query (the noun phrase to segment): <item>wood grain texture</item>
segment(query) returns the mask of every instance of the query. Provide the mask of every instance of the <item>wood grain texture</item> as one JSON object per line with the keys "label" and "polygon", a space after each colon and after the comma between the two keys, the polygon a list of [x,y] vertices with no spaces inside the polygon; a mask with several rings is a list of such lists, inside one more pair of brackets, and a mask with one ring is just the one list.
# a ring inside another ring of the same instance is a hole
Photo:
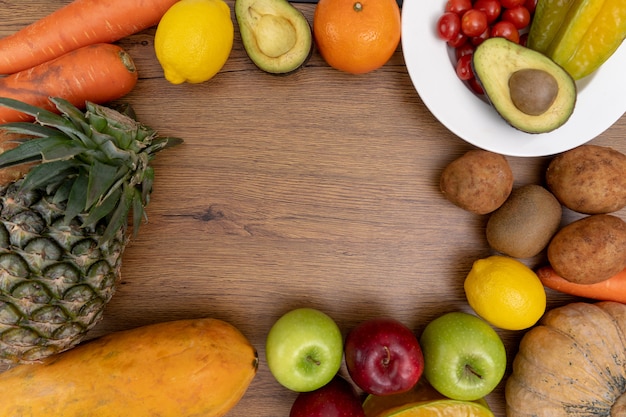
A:
{"label": "wood grain texture", "polygon": [[[231,411],[230,416],[286,417],[296,395],[277,385],[264,361],[264,339],[274,320],[291,308],[306,306],[322,309],[334,318],[345,333],[362,320],[381,315],[393,316],[408,325],[419,335],[428,321],[449,310],[468,310],[462,283],[474,260],[491,254],[483,232],[487,217],[468,214],[445,200],[437,187],[444,166],[473,147],[452,134],[431,115],[413,88],[399,48],[384,68],[361,76],[348,75],[328,67],[316,51],[303,69],[288,76],[273,76],[260,71],[247,59],[237,29],[232,55],[220,73],[210,81],[196,85],[171,85],[164,79],[153,50],[153,28],[119,41],[135,60],[141,77],[137,86],[123,101],[132,103],[141,121],[165,134],[183,137],[185,144],[160,154],[154,162],[157,174],[151,202],[147,209],[148,220],[124,255],[122,284],[107,308],[104,321],[89,335],[93,337],[109,332],[172,319],[209,316],[224,319],[239,327],[258,349],[261,357],[259,372],[242,401]],[[0,37],[10,33],[68,3],[64,0],[0,1]],[[509,158],[517,185],[543,182],[543,172],[550,158]],[[626,152],[626,117],[592,141]],[[497,416],[504,416],[503,384],[487,399]],[[511,361],[523,332],[501,332]],[[549,306],[561,305],[572,299],[549,292]],[[312,23],[314,4],[297,4]],[[531,267],[544,262],[543,256],[524,261]],[[564,222],[578,217],[566,211]]]}

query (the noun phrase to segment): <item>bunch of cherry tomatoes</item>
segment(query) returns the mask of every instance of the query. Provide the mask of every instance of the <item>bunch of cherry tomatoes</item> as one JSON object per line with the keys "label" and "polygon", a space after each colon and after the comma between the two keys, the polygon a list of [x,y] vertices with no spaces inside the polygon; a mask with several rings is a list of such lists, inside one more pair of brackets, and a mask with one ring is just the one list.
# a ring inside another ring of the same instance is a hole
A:
{"label": "bunch of cherry tomatoes", "polygon": [[476,80],[471,67],[471,59],[475,48],[483,41],[491,37],[503,37],[513,42],[525,45],[527,34],[538,0],[448,0],[444,11],[437,23],[437,32],[440,38],[447,42],[448,46],[454,49],[456,60],[456,73],[461,80],[466,81],[472,90],[478,94],[483,94],[482,88]]}

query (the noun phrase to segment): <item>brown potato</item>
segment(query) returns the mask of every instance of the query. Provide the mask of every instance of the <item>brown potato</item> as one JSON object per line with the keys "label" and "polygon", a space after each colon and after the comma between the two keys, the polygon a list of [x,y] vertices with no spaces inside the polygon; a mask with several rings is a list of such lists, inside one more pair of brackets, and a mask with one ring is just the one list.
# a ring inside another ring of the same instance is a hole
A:
{"label": "brown potato", "polygon": [[457,206],[474,213],[481,214],[487,214],[499,208],[510,195],[513,185],[513,173],[506,158],[502,155],[484,150],[470,150],[462,156],[450,163],[444,170],[440,178],[440,188],[445,197]]}
{"label": "brown potato", "polygon": [[489,245],[494,249],[504,254],[518,258],[530,258],[544,250],[560,226],[562,214],[562,206],[554,196],[542,186],[530,184],[514,189],[503,205],[491,214],[486,227],[486,235]]}
{"label": "brown potato", "polygon": [[611,148],[595,145],[582,145],[555,157],[550,163],[546,172],[546,182],[548,187],[562,204],[572,210],[580,213],[591,214],[609,213],[617,211],[626,206],[626,156],[618,151]]}
{"label": "brown potato", "polygon": [[603,281],[618,273],[626,267],[626,223],[619,217],[609,214],[594,214],[573,222],[559,230],[548,245],[547,254],[550,264],[557,273],[569,281],[582,284],[590,284]]}

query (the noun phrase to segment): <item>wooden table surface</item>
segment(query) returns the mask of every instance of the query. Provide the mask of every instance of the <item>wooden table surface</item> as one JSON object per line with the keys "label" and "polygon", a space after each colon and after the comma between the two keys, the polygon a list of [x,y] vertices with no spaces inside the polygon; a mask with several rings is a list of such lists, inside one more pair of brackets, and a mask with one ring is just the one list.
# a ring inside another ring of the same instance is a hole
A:
{"label": "wooden table surface", "polygon": [[[467,310],[462,283],[474,260],[491,254],[483,233],[487,217],[470,214],[450,204],[439,192],[438,179],[446,164],[473,148],[441,125],[426,108],[410,82],[400,46],[386,66],[367,75],[353,76],[330,68],[316,51],[303,69],[288,76],[269,75],[256,68],[247,57],[235,24],[235,43],[230,58],[219,74],[204,84],[171,85],[164,79],[153,50],[154,28],[119,41],[136,61],[141,79],[125,100],[133,105],[140,120],[166,134],[184,138],[184,145],[161,153],[154,162],[157,174],[147,222],[124,254],[122,283],[106,310],[105,317],[89,336],[168,320],[209,316],[224,319],[236,325],[258,349],[261,360],[258,373],[246,394],[228,416],[286,417],[296,394],[280,386],[269,373],[264,357],[264,340],[274,320],[292,308],[307,306],[321,309],[334,318],[345,333],[364,319],[385,315],[400,319],[419,335],[428,321],[448,311]],[[1,1],[0,36],[7,35],[62,6],[70,0]],[[549,157],[528,158],[508,157],[517,186],[541,182]],[[626,116],[591,142],[626,152]],[[503,383],[487,398],[496,416],[504,416]],[[500,332],[512,360],[523,332]],[[548,291],[550,308],[572,300]],[[312,23],[314,4],[297,4]],[[533,267],[545,261],[543,255],[523,261]],[[564,223],[577,216],[566,210]]]}

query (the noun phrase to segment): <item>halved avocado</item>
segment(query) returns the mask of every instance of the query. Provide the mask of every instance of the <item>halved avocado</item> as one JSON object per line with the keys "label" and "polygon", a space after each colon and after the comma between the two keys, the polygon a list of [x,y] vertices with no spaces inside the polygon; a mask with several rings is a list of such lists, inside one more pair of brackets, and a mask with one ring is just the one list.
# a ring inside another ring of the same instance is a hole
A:
{"label": "halved avocado", "polygon": [[499,114],[513,127],[529,133],[543,133],[552,131],[563,125],[573,113],[577,97],[577,88],[574,80],[563,68],[543,54],[502,38],[496,37],[485,40],[477,47],[472,57],[472,67],[477,80],[484,89],[486,97]]}
{"label": "halved avocado", "polygon": [[313,41],[311,27],[303,14],[286,0],[235,0],[235,13],[244,47],[248,55],[257,67],[267,72],[277,74],[283,74],[291,72],[302,66],[308,59],[312,51]]}

